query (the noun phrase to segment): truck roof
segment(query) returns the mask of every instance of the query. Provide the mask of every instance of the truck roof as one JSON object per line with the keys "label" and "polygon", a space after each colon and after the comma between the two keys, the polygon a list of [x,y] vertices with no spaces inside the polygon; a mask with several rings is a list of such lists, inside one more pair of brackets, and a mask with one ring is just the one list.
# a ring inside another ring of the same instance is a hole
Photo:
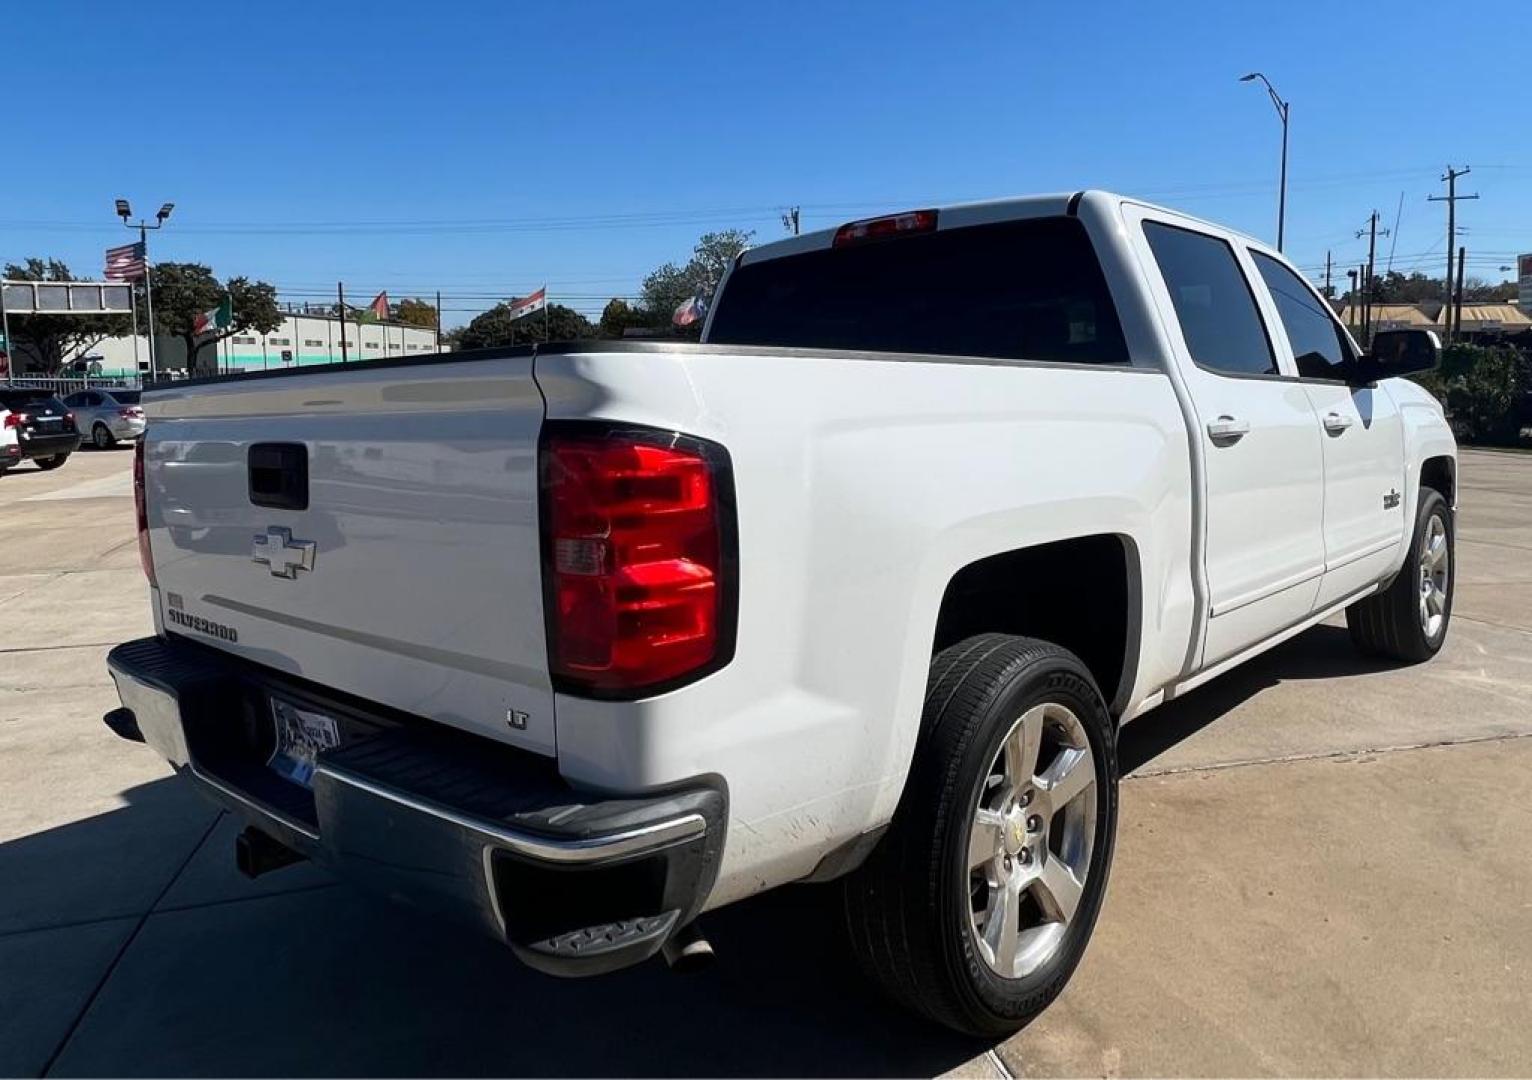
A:
{"label": "truck roof", "polygon": [[[1097,189],[1088,189],[1074,192],[1026,195],[942,205],[889,210],[889,215],[924,210],[936,210],[938,217],[937,229],[960,228],[1031,217],[1053,216],[1076,212],[1080,203],[1088,200],[1114,207],[1126,203],[1132,203],[1175,215],[1208,228],[1265,247],[1262,242],[1218,224],[1134,197]],[[747,264],[830,247],[835,235],[844,223],[746,249],[739,258],[739,264]],[[888,215],[870,215],[865,221]]]}

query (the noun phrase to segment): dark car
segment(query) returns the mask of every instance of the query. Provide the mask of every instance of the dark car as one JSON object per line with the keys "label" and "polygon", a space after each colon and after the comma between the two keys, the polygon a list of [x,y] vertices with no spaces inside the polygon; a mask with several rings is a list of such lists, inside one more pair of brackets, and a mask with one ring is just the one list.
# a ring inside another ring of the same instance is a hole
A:
{"label": "dark car", "polygon": [[47,470],[60,467],[79,446],[81,440],[72,414],[51,390],[0,386],[0,472],[27,459],[35,460],[39,468]]}

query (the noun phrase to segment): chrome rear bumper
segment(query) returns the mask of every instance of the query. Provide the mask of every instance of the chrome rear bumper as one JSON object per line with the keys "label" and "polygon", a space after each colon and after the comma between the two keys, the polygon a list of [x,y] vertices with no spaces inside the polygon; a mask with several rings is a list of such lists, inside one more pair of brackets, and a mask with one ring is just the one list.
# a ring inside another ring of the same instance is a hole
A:
{"label": "chrome rear bumper", "polygon": [[266,768],[257,703],[269,693],[310,698],[325,692],[179,639],[146,638],[116,647],[107,661],[124,707],[107,716],[113,731],[152,746],[214,801],[275,840],[365,886],[473,924],[509,944],[526,963],[556,975],[598,974],[646,960],[698,913],[714,880],[722,847],[726,798],[721,786],[701,781],[674,791],[634,798],[596,798],[567,786],[551,761],[429,723],[390,715],[351,699],[327,698],[319,706],[356,721],[359,734],[318,757],[311,793]]}

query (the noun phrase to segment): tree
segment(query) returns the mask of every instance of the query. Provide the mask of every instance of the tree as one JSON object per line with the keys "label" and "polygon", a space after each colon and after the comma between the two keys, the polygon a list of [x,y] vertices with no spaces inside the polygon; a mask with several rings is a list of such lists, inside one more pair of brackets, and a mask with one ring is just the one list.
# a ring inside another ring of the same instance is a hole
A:
{"label": "tree", "polygon": [[1439,370],[1425,374],[1417,380],[1444,402],[1455,425],[1473,442],[1512,445],[1518,443],[1526,398],[1532,387],[1532,361],[1511,345],[1483,346],[1459,343],[1445,348]]}
{"label": "tree", "polygon": [[[263,282],[252,282],[246,277],[233,277],[221,285],[209,267],[201,264],[168,262],[154,265],[153,278],[155,319],[160,331],[180,338],[185,343],[187,371],[195,371],[197,358],[201,350],[239,332],[251,330],[264,334],[277,330],[283,323],[283,316],[277,305],[275,287]],[[219,306],[226,293],[232,302],[232,323],[220,332],[196,335],[193,328],[196,317]]]}
{"label": "tree", "polygon": [[[5,342],[11,355],[12,371],[19,375],[25,359],[29,366],[49,375],[56,375],[65,362],[86,354],[105,338],[131,332],[131,317],[127,315],[66,315],[34,314],[30,315],[11,315],[9,321],[17,343]],[[20,264],[6,264],[3,277],[15,280],[57,282],[79,281],[61,260],[31,257]]]}
{"label": "tree", "polygon": [[685,267],[666,262],[644,278],[641,288],[642,305],[657,325],[668,326],[675,309],[695,295],[712,296],[723,276],[740,252],[748,246],[754,231],[726,230],[704,234],[697,242]]}
{"label": "tree", "polygon": [[479,315],[460,331],[454,344],[455,348],[472,349],[530,344],[547,340],[560,341],[577,340],[593,337],[596,329],[583,315],[563,305],[549,304],[546,313],[546,329],[544,312],[539,312],[516,319],[511,318],[508,304],[502,303]]}
{"label": "tree", "polygon": [[406,298],[399,301],[395,306],[394,316],[399,322],[409,325],[434,329],[437,324],[437,310],[435,306],[421,299]]}
{"label": "tree", "polygon": [[649,311],[629,305],[624,299],[614,298],[608,302],[603,311],[597,327],[597,336],[606,339],[620,339],[629,328],[669,326],[669,314],[659,323]]}

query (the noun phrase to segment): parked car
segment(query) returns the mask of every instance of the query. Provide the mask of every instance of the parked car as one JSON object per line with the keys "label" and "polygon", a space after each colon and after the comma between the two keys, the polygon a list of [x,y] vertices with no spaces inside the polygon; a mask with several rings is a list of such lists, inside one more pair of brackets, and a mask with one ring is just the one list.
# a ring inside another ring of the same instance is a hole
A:
{"label": "parked car", "polygon": [[141,437],[147,423],[140,402],[142,391],[116,388],[96,387],[71,394],[64,399],[64,404],[74,411],[76,426],[84,439],[88,439],[97,449],[109,449],[121,441],[132,441]]}
{"label": "parked car", "polygon": [[48,470],[61,466],[81,442],[72,414],[50,390],[0,386],[0,429],[6,433],[0,440],[0,473],[27,459],[34,460],[40,469]]}
{"label": "parked car", "polygon": [[1361,651],[1418,663],[1442,648],[1452,610],[1456,448],[1437,401],[1399,374],[1432,368],[1440,348],[1427,331],[1383,332],[1365,355],[1304,276],[1271,247],[1212,224],[1103,192],[904,212],[768,244],[736,259],[712,307],[701,343],[579,342],[191,381],[144,395],[151,423],[135,457],[138,533],[157,635],[116,647],[107,661],[124,705],[105,719],[121,735],[146,741],[246,824],[235,856],[250,875],[308,857],[383,892],[470,920],[540,970],[575,976],[705,952],[698,914],[791,882],[840,880],[850,941],[864,968],[898,1000],[956,1029],[989,1036],[1014,1030],[1056,997],[1081,958],[1102,905],[1118,822],[1118,728],[1339,611]]}

